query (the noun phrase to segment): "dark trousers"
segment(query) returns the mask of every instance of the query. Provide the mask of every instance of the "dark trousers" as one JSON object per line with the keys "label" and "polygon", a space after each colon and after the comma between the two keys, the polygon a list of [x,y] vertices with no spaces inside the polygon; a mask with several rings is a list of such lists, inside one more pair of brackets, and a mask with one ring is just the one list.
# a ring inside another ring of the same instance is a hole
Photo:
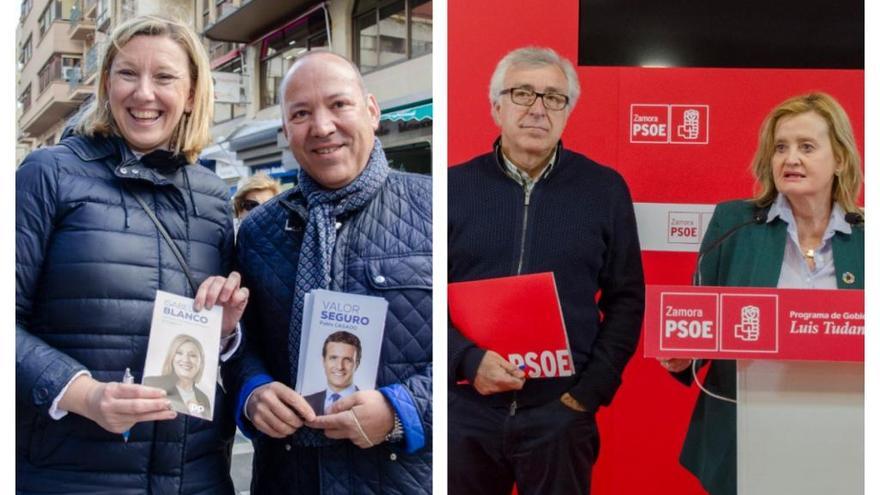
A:
{"label": "dark trousers", "polygon": [[486,407],[457,396],[451,390],[449,409],[449,491],[450,495],[510,495],[515,482],[520,495],[589,494],[591,471],[599,451],[599,437],[594,415],[572,410],[557,400],[538,407],[520,408],[511,417],[509,409]]}

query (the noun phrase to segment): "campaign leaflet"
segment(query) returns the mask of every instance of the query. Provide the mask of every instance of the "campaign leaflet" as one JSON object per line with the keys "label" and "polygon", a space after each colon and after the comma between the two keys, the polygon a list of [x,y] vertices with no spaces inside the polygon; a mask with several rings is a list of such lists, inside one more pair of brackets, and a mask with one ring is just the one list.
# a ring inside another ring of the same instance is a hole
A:
{"label": "campaign leaflet", "polygon": [[177,412],[212,421],[217,377],[222,316],[222,307],[216,304],[211,310],[203,309],[199,313],[193,310],[194,299],[157,290],[154,307],[142,384],[165,390],[173,408]]}
{"label": "campaign leaflet", "polygon": [[338,392],[344,397],[354,391],[375,389],[377,373],[382,344],[388,303],[384,298],[317,289],[305,295],[299,362],[295,389],[310,403],[317,414],[322,414],[325,399]]}
{"label": "campaign leaflet", "polygon": [[448,284],[448,303],[451,323],[460,333],[480,347],[494,351],[525,371],[529,378],[547,378],[573,376],[575,370],[553,273],[540,273],[453,283]]}

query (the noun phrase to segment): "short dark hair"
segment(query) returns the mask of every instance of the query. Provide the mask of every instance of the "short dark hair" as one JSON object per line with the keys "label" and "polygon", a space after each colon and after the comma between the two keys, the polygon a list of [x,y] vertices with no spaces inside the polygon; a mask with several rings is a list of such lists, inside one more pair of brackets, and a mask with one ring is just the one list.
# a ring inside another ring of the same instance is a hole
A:
{"label": "short dark hair", "polygon": [[341,343],[353,346],[356,350],[356,358],[355,362],[356,366],[359,366],[362,352],[361,342],[357,336],[347,331],[338,331],[329,335],[324,342],[322,350],[322,358],[326,358],[327,344],[332,343]]}

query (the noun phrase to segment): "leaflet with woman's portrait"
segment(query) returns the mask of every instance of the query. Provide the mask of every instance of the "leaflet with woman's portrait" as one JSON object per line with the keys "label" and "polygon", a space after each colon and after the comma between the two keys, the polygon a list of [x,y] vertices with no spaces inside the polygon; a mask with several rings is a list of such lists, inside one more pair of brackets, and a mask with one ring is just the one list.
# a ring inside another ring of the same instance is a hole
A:
{"label": "leaflet with woman's portrait", "polygon": [[174,410],[181,413],[212,421],[217,376],[222,316],[222,306],[217,306],[197,312],[193,310],[194,299],[157,290],[142,384],[165,390]]}

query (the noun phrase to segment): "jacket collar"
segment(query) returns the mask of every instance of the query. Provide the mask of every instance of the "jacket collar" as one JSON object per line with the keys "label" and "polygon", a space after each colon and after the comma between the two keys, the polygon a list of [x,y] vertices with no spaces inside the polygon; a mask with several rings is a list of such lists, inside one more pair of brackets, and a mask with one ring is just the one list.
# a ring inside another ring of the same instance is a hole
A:
{"label": "jacket collar", "polygon": [[[119,153],[119,145],[122,140],[115,136],[91,136],[72,135],[62,139],[61,144],[68,148],[80,159],[84,161],[94,161],[106,158]],[[122,145],[127,150],[128,146]],[[127,153],[131,154],[130,149]]]}
{"label": "jacket collar", "polygon": [[308,211],[306,205],[305,198],[298,184],[294,184],[290,189],[282,194],[278,199],[280,205],[287,214],[287,218],[285,222],[285,230],[290,231],[302,231],[308,216]]}
{"label": "jacket collar", "polygon": [[[733,285],[746,285],[760,287],[775,287],[778,282],[784,256],[788,224],[778,217],[767,221],[764,227],[755,229],[753,244],[748,248],[761,255],[755,256],[750,273],[744,269],[740,271],[745,278],[733,281]],[[853,226],[849,235],[838,231],[831,239],[837,283],[838,289],[864,289],[864,229],[860,226]]]}
{"label": "jacket collar", "polygon": [[111,159],[114,175],[120,179],[139,180],[144,180],[157,185],[167,185],[173,183],[169,179],[152,167],[145,166],[131,150],[122,138],[117,136],[91,136],[71,135],[63,139],[60,144],[65,146],[69,149],[80,159],[87,162]]}

